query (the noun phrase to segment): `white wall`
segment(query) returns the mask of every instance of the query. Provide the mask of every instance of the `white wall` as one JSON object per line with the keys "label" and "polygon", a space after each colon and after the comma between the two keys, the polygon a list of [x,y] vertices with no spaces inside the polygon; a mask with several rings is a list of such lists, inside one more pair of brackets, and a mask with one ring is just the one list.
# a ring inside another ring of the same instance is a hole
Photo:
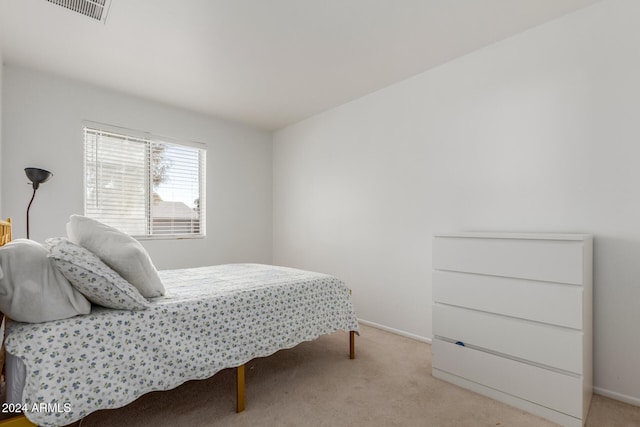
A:
{"label": "white wall", "polygon": [[207,234],[206,239],[143,241],[158,268],[174,268],[232,262],[271,262],[272,199],[271,194],[271,133],[194,113],[20,67],[5,66],[3,76],[3,96],[2,215],[14,218],[14,238],[25,237],[25,211],[32,193],[23,169],[29,166],[41,167],[55,173],[51,180],[41,185],[30,212],[31,238],[40,241],[49,237],[65,235],[65,225],[71,213],[83,213],[83,145],[82,122],[87,120],[150,132],[158,135],[207,143]]}
{"label": "white wall", "polygon": [[640,1],[613,0],[601,3],[516,36],[277,132],[273,150],[274,209],[273,262],[340,275],[353,289],[357,313],[362,319],[422,337],[431,337],[431,236],[437,232],[472,230],[584,232],[595,234],[594,351],[596,391],[640,405],[640,339],[637,331],[640,324],[640,77]]}

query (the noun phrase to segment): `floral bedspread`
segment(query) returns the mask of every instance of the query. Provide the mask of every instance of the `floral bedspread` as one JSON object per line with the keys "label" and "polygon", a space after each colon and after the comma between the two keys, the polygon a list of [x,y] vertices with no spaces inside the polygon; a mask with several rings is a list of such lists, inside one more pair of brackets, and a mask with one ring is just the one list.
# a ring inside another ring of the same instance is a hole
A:
{"label": "floral bedspread", "polygon": [[171,389],[189,380],[208,378],[223,369],[241,365],[256,357],[261,357],[338,330],[357,331],[358,326],[348,290],[342,282],[333,276],[287,268],[255,264],[232,264],[218,266],[160,271],[167,292],[165,296],[152,299],[152,307],[141,311],[113,310],[94,306],[91,314],[58,321],[35,324],[9,322],[6,351],[20,358],[25,365],[27,374],[23,394],[23,408],[28,419],[41,426],[56,426],[69,424],[96,410],[121,407],[150,391]]}

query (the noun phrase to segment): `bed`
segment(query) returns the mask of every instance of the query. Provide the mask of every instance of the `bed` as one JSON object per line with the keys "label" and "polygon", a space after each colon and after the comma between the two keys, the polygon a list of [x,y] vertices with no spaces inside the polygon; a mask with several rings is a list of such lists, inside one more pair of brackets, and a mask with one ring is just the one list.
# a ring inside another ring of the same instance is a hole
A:
{"label": "bed", "polygon": [[338,330],[349,331],[349,356],[354,359],[354,341],[358,326],[348,289],[342,281],[329,275],[289,268],[257,264],[229,264],[216,266],[160,271],[159,276],[166,289],[165,295],[147,299],[148,307],[138,310],[115,309],[92,305],[90,313],[42,323],[8,321],[6,325],[7,379],[7,408],[22,410],[30,422],[45,426],[67,425],[97,410],[122,407],[147,392],[171,389],[189,380],[205,379],[226,368],[235,368],[237,381],[237,412],[244,410],[244,364],[257,357],[263,357]]}

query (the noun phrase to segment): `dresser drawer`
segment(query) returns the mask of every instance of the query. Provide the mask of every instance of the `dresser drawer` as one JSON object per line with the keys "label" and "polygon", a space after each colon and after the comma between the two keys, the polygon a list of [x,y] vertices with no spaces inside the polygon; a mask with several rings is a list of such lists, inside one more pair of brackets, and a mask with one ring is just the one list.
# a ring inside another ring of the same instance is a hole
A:
{"label": "dresser drawer", "polygon": [[481,348],[508,356],[578,374],[582,372],[583,358],[582,359],[583,334],[579,331],[482,312],[439,304],[433,304],[433,327],[435,336],[463,342],[468,345]]}
{"label": "dresser drawer", "polygon": [[582,382],[579,378],[530,365],[469,348],[456,345],[436,338],[432,342],[433,362],[433,368],[437,369],[514,396],[578,418],[582,418]]}
{"label": "dresser drawer", "polygon": [[435,269],[462,272],[563,283],[578,285],[583,283],[583,269],[584,243],[579,240],[554,240],[503,238],[476,238],[437,236],[434,238],[433,263]]}
{"label": "dresser drawer", "polygon": [[571,285],[510,278],[443,271],[433,271],[433,301],[458,306],[556,325],[577,329],[583,329],[583,287]]}

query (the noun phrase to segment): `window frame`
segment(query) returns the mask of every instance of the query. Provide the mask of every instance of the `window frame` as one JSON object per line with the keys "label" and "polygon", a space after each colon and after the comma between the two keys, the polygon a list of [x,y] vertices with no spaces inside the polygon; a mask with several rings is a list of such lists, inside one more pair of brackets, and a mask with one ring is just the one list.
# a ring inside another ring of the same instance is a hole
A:
{"label": "window frame", "polygon": [[[171,240],[194,239],[204,239],[206,235],[206,182],[207,146],[203,143],[186,140],[180,140],[151,133],[92,121],[82,121],[83,156],[83,199],[84,216],[100,220],[88,214],[88,170],[87,141],[86,133],[87,129],[94,131],[109,133],[135,139],[143,140],[147,143],[146,156],[151,156],[150,152],[153,143],[159,143],[168,146],[186,147],[197,150],[199,169],[199,210],[198,233],[142,234],[129,234],[137,240]],[[151,233],[153,218],[151,214],[151,207],[154,191],[152,181],[145,172],[145,229]],[[149,166],[150,158],[145,158],[145,163]]]}

